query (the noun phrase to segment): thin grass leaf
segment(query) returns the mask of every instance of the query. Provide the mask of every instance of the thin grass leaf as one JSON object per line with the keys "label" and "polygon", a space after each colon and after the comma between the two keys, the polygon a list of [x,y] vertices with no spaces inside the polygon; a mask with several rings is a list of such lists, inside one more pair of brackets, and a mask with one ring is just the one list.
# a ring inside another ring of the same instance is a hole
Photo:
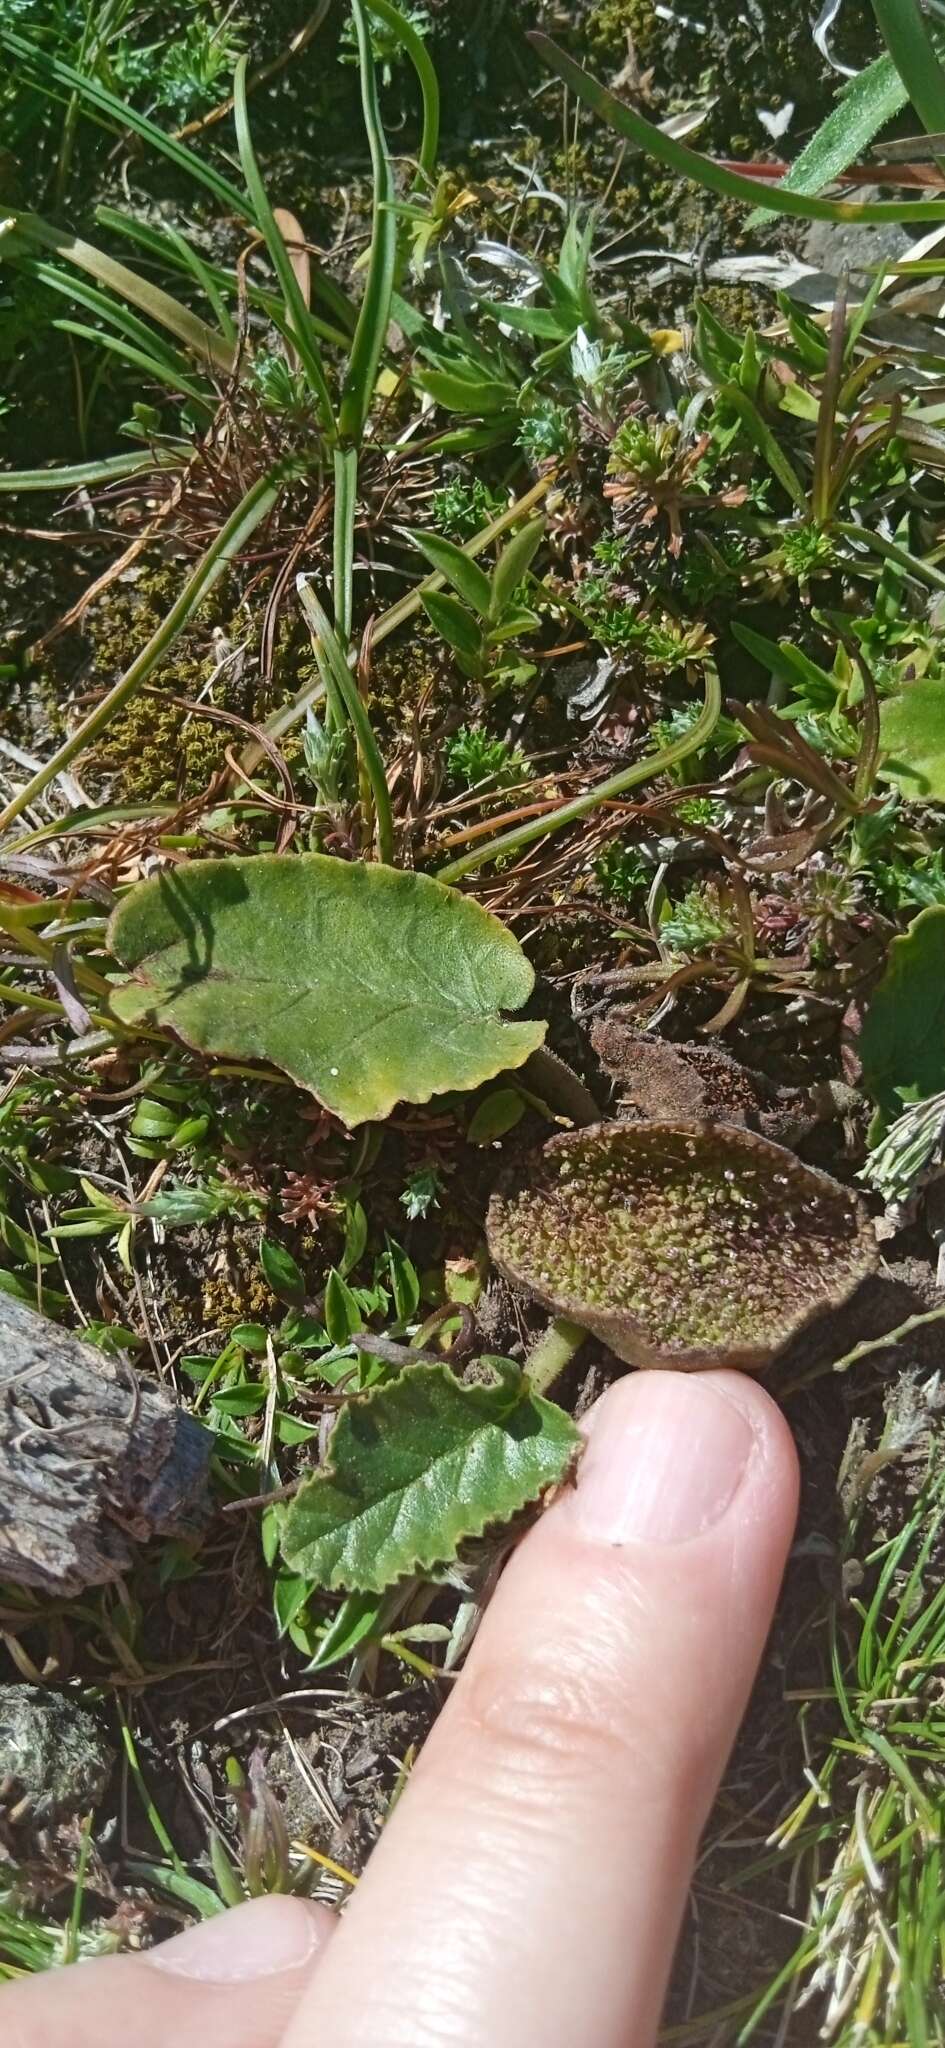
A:
{"label": "thin grass leaf", "polygon": [[[246,91],[247,57],[238,60],[234,76],[234,112],[240,160],[253,213],[264,240],[284,297],[291,330],[291,338],[310,387],[324,432],[331,433],[334,426],[333,407],[310,317],[284,241],[277,224],[257,165],[250,132]],[[245,211],[245,202],[241,202],[241,210]]]}
{"label": "thin grass leaf", "polygon": [[757,450],[764,458],[773,474],[798,509],[803,512],[807,510],[807,496],[800,478],[752,399],[737,383],[732,382],[722,387],[719,397],[739,414]]}
{"label": "thin grass leaf", "polygon": [[351,637],[353,601],[354,538],[358,491],[358,449],[356,445],[336,447],[333,457],[334,502],[333,513],[333,563],[332,586],[335,628],[343,646],[347,647]]}
{"label": "thin grass leaf", "polygon": [[704,703],[701,712],[687,733],[651,755],[597,784],[591,791],[498,836],[465,856],[448,863],[438,871],[437,879],[451,884],[487,861],[504,858],[588,815],[602,803],[624,794],[631,788],[662,773],[705,745],[712,734],[721,712],[721,684],[714,663],[706,662]]}
{"label": "thin grass leaf", "polygon": [[188,177],[208,190],[228,209],[246,218],[245,196],[209,164],[131,105],[113,93],[96,78],[80,71],[61,58],[44,50],[0,21],[0,46],[5,48],[17,59],[21,81],[33,83],[49,94],[55,85],[75,94],[84,106],[106,116],[120,134],[130,129],[171,161]]}
{"label": "thin grass leaf", "polygon": [[87,488],[143,473],[151,472],[156,467],[176,467],[178,457],[191,453],[187,443],[177,443],[157,449],[146,448],[92,462],[30,470],[0,471],[0,496],[24,492],[67,492]]}
{"label": "thin grass leaf", "polygon": [[90,284],[82,277],[76,277],[41,258],[28,258],[21,259],[18,267],[25,274],[105,320],[148,355],[160,359],[166,367],[185,373],[181,359],[169,344],[122,304]]}
{"label": "thin grass leaf", "polygon": [[914,221],[929,224],[945,219],[945,199],[932,201],[865,202],[823,200],[810,194],[787,190],[783,184],[770,187],[699,154],[643,118],[579,66],[549,38],[539,31],[531,31],[528,38],[541,58],[600,119],[683,178],[723,196],[765,211],[819,220],[884,224]]}
{"label": "thin grass leaf", "polygon": [[[95,219],[98,224],[142,247],[160,263],[184,270],[188,268],[178,251],[171,231],[139,221],[101,203],[95,210]],[[317,336],[340,348],[348,345],[356,320],[356,309],[311,256],[309,260],[312,289],[336,314],[337,326],[332,325],[310,312],[310,323]],[[244,286],[249,304],[263,312],[283,332],[285,309],[277,293],[247,278]],[[236,304],[241,286],[235,274],[221,265],[213,265],[201,260],[202,270],[220,294],[228,293]]]}
{"label": "thin grass leaf", "polygon": [[834,108],[788,170],[778,189],[815,194],[834,182],[865,152],[876,136],[901,111],[909,96],[890,56],[884,53],[848,82]]}
{"label": "thin grass leaf", "polygon": [[15,259],[20,242],[28,248],[46,249],[94,278],[97,283],[176,336],[197,359],[228,378],[233,372],[235,357],[232,345],[179,301],[84,240],[56,228],[33,214],[15,215],[12,233],[0,246]]}
{"label": "thin grass leaf", "polygon": [[440,97],[437,73],[424,41],[412,23],[388,0],[366,0],[368,11],[384,22],[400,42],[413,65],[421,89],[423,124],[417,162],[420,179],[432,186],[435,182],[439,145]]}
{"label": "thin grass leaf", "polygon": [[344,648],[306,577],[301,575],[296,581],[300,602],[313,636],[313,646],[319,666],[327,668],[349,719],[372,791],[376,816],[378,857],[383,864],[394,865],[393,820],[385,766],[355,679],[348,665]]}
{"label": "thin grass leaf", "polygon": [[134,346],[121,337],[63,317],[52,322],[53,328],[86,340],[107,353],[114,355],[156,382],[187,398],[211,415],[214,409],[213,401],[181,371],[177,370],[161,358]]}
{"label": "thin grass leaf", "polygon": [[940,63],[932,37],[918,0],[871,0],[881,35],[917,114],[928,132],[934,133],[945,129],[945,71]]}
{"label": "thin grass leaf", "polygon": [[102,732],[169,651],[186,624],[255,531],[268,516],[277,500],[287,470],[283,466],[256,480],[219,532],[187,581],[176,602],[131,665],[68,738],[0,813],[0,834],[37,799],[55,778]]}
{"label": "thin grass leaf", "polygon": [[393,207],[395,193],[392,168],[378,103],[376,74],[369,27],[362,0],[351,0],[352,15],[357,32],[363,117],[371,156],[373,197],[372,227],[366,284],[342,389],[338,415],[338,437],[356,445],[360,443],[372,402],[381,355],[385,345],[396,269],[398,229]]}

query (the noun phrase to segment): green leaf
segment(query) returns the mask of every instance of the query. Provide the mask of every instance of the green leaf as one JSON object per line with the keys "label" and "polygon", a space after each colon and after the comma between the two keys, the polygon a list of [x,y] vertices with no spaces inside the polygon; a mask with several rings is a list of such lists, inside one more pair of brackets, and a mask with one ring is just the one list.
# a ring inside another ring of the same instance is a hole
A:
{"label": "green leaf", "polygon": [[892,782],[906,796],[915,800],[945,801],[945,685],[939,680],[924,678],[907,683],[900,694],[883,701],[880,714],[880,742],[884,758],[880,773],[883,779]]}
{"label": "green leaf", "polygon": [[838,102],[789,169],[780,189],[816,194],[835,181],[867,149],[877,135],[907,102],[908,94],[889,55],[883,54],[849,81]]}
{"label": "green leaf", "polygon": [[490,1092],[479,1105],[469,1123],[467,1137],[471,1143],[484,1146],[503,1136],[517,1125],[524,1114],[526,1106],[524,1099],[516,1088],[501,1088]]}
{"label": "green leaf", "polygon": [[339,1270],[333,1267],[329,1273],[324,1296],[324,1314],[326,1330],[333,1346],[343,1348],[363,1325],[363,1317],[357,1300]]}
{"label": "green leaf", "polygon": [[932,223],[945,218],[945,201],[854,202],[847,200],[829,201],[779,185],[768,186],[695,151],[643,117],[605,88],[542,32],[530,30],[528,38],[544,62],[572,89],[576,96],[611,127],[680,176],[723,196],[762,210],[810,219],[885,224],[916,222]]}
{"label": "green leaf", "polygon": [[416,384],[446,410],[480,416],[490,416],[498,413],[513,412],[516,396],[515,386],[491,378],[464,376],[458,372],[431,368],[414,373]]}
{"label": "green leaf", "polygon": [[940,133],[945,127],[945,76],[928,26],[918,0],[872,0],[873,8],[880,30],[894,64],[924,127],[930,133]]}
{"label": "green leaf", "polygon": [[351,0],[352,17],[357,37],[363,116],[370,149],[373,191],[371,236],[366,284],[343,383],[338,415],[338,430],[341,438],[359,444],[371,406],[381,355],[386,342],[397,259],[397,222],[392,207],[395,191],[392,167],[378,103],[376,73],[369,25],[361,0]]}
{"label": "green leaf", "polygon": [[739,621],[733,621],[732,628],[734,636],[763,666],[767,666],[775,677],[790,680],[798,687],[804,697],[816,705],[831,707],[836,703],[839,692],[837,680],[805,654],[785,641],[776,643]]}
{"label": "green leaf", "polygon": [[476,1087],[498,1072],[519,1067],[544,1038],[546,1025],[537,1021],[506,1021],[501,1012],[520,1008],[533,989],[533,971],[513,934],[477,903],[419,874],[316,855],[264,855],[195,861],[136,885],[120,903],[110,920],[110,949],[138,978],[115,990],[111,1005],[124,1022],[152,1019],[203,1052],[272,1061],[350,1126],[386,1116],[398,1101],[425,1102],[438,1093]]}
{"label": "green leaf", "polygon": [[436,630],[453,650],[467,661],[478,664],[483,659],[483,635],[475,618],[450,592],[432,591],[421,591],[421,601],[423,608]]}
{"label": "green leaf", "polygon": [[275,218],[258,167],[250,133],[246,88],[247,57],[243,56],[238,59],[234,76],[234,112],[239,156],[253,213],[282,289],[292,341],[304,371],[324,429],[330,431],[334,424],[331,395],[323,371],[317,338],[313,330],[309,310],[292,266],[290,255]]}
{"label": "green leaf", "polygon": [[260,1264],[265,1278],[270,1288],[277,1298],[294,1307],[301,1305],[305,1297],[305,1285],[303,1277],[293,1257],[284,1246],[262,1237],[259,1249]]}
{"label": "green leaf", "polygon": [[915,918],[906,933],[894,939],[889,946],[885,971],[871,998],[858,1042],[864,1085],[886,1120],[894,1120],[906,1102],[919,1100],[945,1090],[945,905],[927,907]]}
{"label": "green leaf", "polygon": [[376,1593],[407,1575],[427,1572],[453,1559],[461,1543],[482,1533],[489,1524],[508,1520],[564,1476],[581,1439],[573,1421],[562,1410],[532,1394],[518,1369],[505,1360],[489,1359],[498,1377],[493,1385],[460,1383],[445,1365],[410,1365],[394,1380],[349,1403],[341,1413],[331,1439],[329,1461],[305,1482],[285,1513],[282,1550],[288,1566],[326,1588]]}
{"label": "green leaf", "polygon": [[479,310],[507,327],[534,338],[551,341],[568,340],[581,319],[576,307],[570,319],[554,309],[499,301],[479,300]]}
{"label": "green leaf", "polygon": [[734,381],[722,387],[720,397],[738,413],[753,443],[784,490],[801,512],[807,510],[807,494],[800,478],[752,399]]}
{"label": "green leaf", "polygon": [[387,1260],[396,1318],[400,1324],[407,1324],[418,1308],[420,1297],[420,1280],[412,1261],[403,1249],[394,1240],[387,1238]]}
{"label": "green leaf", "polygon": [[481,617],[488,616],[491,597],[490,580],[479,564],[451,540],[422,531],[410,530],[409,538],[436,571],[443,575],[466,604]]}
{"label": "green leaf", "polygon": [[310,1663],[306,1668],[308,1672],[325,1670],[353,1654],[369,1637],[383,1633],[383,1617],[387,1604],[380,1595],[356,1593],[346,1597],[326,1630]]}
{"label": "green leaf", "polygon": [[545,522],[539,518],[523,526],[512,538],[498,557],[492,577],[491,618],[498,620],[526,575],[542,538]]}

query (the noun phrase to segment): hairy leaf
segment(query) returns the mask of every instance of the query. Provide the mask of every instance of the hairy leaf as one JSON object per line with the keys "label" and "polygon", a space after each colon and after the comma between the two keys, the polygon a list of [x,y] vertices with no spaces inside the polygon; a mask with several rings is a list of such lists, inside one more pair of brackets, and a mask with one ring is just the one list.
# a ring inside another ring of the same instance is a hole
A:
{"label": "hairy leaf", "polygon": [[489,1250],[499,1271],[566,1320],[595,1333],[619,1356],[635,1365],[695,1370],[718,1364],[756,1371],[816,1315],[843,1302],[875,1264],[875,1242],[863,1205],[855,1195],[781,1146],[743,1128],[695,1121],[599,1124],[555,1137],[493,1194],[486,1221]]}
{"label": "hairy leaf", "polygon": [[874,992],[864,1020],[859,1042],[864,1084],[886,1121],[897,1117],[906,1102],[921,1100],[945,1089],[945,906],[935,905],[921,911],[904,934],[895,938],[889,946],[885,971]]}
{"label": "hairy leaf", "polygon": [[468,1089],[523,1062],[545,1036],[541,1022],[505,1020],[501,1012],[521,1007],[533,987],[533,972],[513,935],[483,907],[426,877],[366,863],[348,863],[318,854],[299,856],[266,855],[197,861],[134,887],[116,908],[110,927],[110,948],[137,977],[114,992],[113,1008],[126,1021],[154,1020],[204,1052],[270,1060],[351,1126],[387,1115],[397,1101],[424,1102],[449,1089]]}
{"label": "hairy leaf", "polygon": [[880,715],[880,740],[884,759],[880,774],[913,800],[945,801],[945,689],[939,680],[920,679],[906,684],[901,694],[887,699],[882,705]]}
{"label": "hairy leaf", "polygon": [[331,1437],[330,1460],[302,1486],[284,1515],[282,1548],[288,1566],[324,1588],[377,1593],[400,1578],[450,1562],[465,1539],[480,1535],[489,1524],[508,1520],[564,1476],[581,1439],[570,1417],[550,1402],[533,1395],[518,1369],[504,1359],[489,1359],[497,1377],[494,1384],[463,1384],[443,1364],[408,1366],[397,1379],[347,1404]]}
{"label": "hairy leaf", "polygon": [[909,95],[888,53],[884,53],[851,79],[840,95],[838,102],[791,166],[783,182],[783,189],[816,194],[835,181],[869,146],[876,136],[905,105]]}

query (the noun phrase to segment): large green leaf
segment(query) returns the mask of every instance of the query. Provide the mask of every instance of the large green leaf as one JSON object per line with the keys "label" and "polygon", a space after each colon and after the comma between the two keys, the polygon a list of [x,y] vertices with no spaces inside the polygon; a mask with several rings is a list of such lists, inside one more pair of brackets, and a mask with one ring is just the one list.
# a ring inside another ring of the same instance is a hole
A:
{"label": "large green leaf", "polygon": [[496,1376],[494,1384],[464,1384],[443,1364],[408,1366],[396,1380],[350,1402],[339,1417],[331,1439],[329,1462],[303,1484],[285,1514],[281,1547],[289,1568],[324,1588],[376,1593],[407,1574],[424,1573],[453,1559],[460,1544],[493,1523],[506,1521],[564,1476],[581,1439],[569,1415],[532,1392],[519,1370],[504,1359],[489,1359]]}
{"label": "large green leaf", "polygon": [[863,1024],[859,1045],[865,1086],[886,1120],[897,1117],[906,1102],[921,1100],[945,1089],[945,906],[934,905],[922,911],[903,934],[890,943],[885,972],[873,994]]}
{"label": "large green leaf", "polygon": [[520,1008],[533,988],[533,972],[515,937],[484,908],[427,877],[366,863],[349,863],[318,855],[265,855],[196,861],[134,887],[117,907],[110,926],[110,948],[138,978],[115,991],[112,1007],[125,1022],[151,1021],[170,1028],[198,1049],[239,1058],[260,1057],[283,1069],[350,1126],[386,1116],[398,1101],[426,1102],[434,1093],[476,1087],[497,1073],[520,1065],[545,1037],[544,1023],[505,1020],[501,1012]]}
{"label": "large green leaf", "polygon": [[906,684],[900,694],[884,701],[880,715],[880,739],[883,756],[882,777],[894,783],[908,798],[945,801],[945,683],[931,679],[920,679]]}

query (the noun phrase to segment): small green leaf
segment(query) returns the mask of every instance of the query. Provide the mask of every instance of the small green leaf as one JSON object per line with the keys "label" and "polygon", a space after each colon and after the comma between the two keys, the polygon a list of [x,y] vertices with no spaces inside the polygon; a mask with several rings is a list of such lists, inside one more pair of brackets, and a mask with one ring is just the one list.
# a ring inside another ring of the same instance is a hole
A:
{"label": "small green leaf", "polygon": [[859,1049],[865,1086],[886,1121],[896,1118],[905,1103],[921,1100],[945,1090],[945,906],[935,905],[920,912],[904,935],[894,938],[889,947],[885,972],[873,993],[860,1034]]}
{"label": "small green leaf", "polygon": [[527,524],[516,533],[499,555],[493,574],[490,617],[497,622],[528,571],[544,532],[544,520],[538,519]]}
{"label": "small green leaf", "polygon": [[352,1593],[345,1598],[323,1636],[307,1671],[312,1672],[324,1670],[352,1655],[368,1637],[382,1632],[386,1603],[381,1595],[374,1594]]}
{"label": "small green leaf", "polygon": [[488,615],[491,594],[489,578],[475,560],[449,539],[418,530],[411,530],[408,537],[436,571],[444,576],[464,602],[483,618]]}
{"label": "small green leaf", "polygon": [[340,1270],[345,1276],[356,1267],[365,1250],[368,1234],[368,1223],[366,1214],[360,1200],[349,1200],[346,1208],[344,1248],[340,1262]]}
{"label": "small green leaf", "polygon": [[109,946],[137,978],[114,990],[112,1006],[123,1021],[156,1021],[199,1049],[240,1059],[262,1057],[285,1071],[350,1126],[386,1116],[398,1101],[425,1102],[440,1092],[477,1087],[497,1073],[518,1067],[543,1040],[546,1026],[538,1021],[507,1021],[502,1011],[519,1009],[533,989],[533,972],[516,938],[478,903],[423,875],[308,853],[295,856],[264,855],[195,861],[137,885],[122,899],[111,919]]}
{"label": "small green leaf", "polygon": [[451,592],[421,591],[421,603],[434,628],[454,651],[468,662],[479,663],[483,655],[483,636],[477,620]]}
{"label": "small green leaf", "polygon": [[329,1461],[303,1484],[285,1514],[282,1550],[288,1566],[326,1588],[376,1593],[407,1575],[426,1572],[453,1559],[460,1544],[493,1523],[506,1521],[564,1477],[581,1439],[572,1419],[548,1401],[532,1395],[518,1369],[505,1360],[487,1360],[498,1376],[494,1385],[460,1383],[445,1365],[410,1365],[394,1380],[349,1403],[340,1415],[331,1439]]}
{"label": "small green leaf", "polygon": [[479,310],[511,329],[541,340],[556,341],[569,339],[579,322],[581,316],[575,307],[570,318],[557,311],[548,308],[497,301],[480,300]]}
{"label": "small green leaf", "polygon": [[387,1238],[387,1259],[391,1289],[397,1321],[404,1325],[408,1323],[418,1308],[420,1297],[420,1280],[413,1263],[404,1250],[393,1239]]}
{"label": "small green leaf", "polygon": [[248,1322],[234,1326],[229,1333],[229,1341],[254,1355],[264,1355],[267,1348],[267,1332],[262,1325]]}
{"label": "small green leaf", "polygon": [[459,372],[429,368],[415,374],[417,385],[447,411],[484,417],[508,413],[513,417],[517,394],[514,386],[487,377],[463,376]]}
{"label": "small green leaf", "polygon": [[945,800],[945,684],[934,679],[922,678],[905,684],[901,694],[883,701],[880,714],[880,743],[884,758],[880,772],[882,779],[891,782],[908,798],[937,802]]}
{"label": "small green leaf", "polygon": [[333,1346],[343,1348],[363,1325],[363,1318],[357,1300],[338,1269],[331,1268],[325,1290],[324,1305],[325,1326]]}
{"label": "small green leaf", "polygon": [[502,1136],[515,1127],[522,1118],[526,1105],[520,1092],[514,1088],[503,1088],[491,1091],[479,1105],[470,1121],[467,1132],[468,1140],[477,1145],[486,1145]]}
{"label": "small green leaf", "polygon": [[281,1300],[294,1307],[301,1305],[305,1297],[305,1285],[303,1277],[294,1259],[286,1248],[264,1237],[260,1243],[259,1257],[264,1276],[273,1293]]}

